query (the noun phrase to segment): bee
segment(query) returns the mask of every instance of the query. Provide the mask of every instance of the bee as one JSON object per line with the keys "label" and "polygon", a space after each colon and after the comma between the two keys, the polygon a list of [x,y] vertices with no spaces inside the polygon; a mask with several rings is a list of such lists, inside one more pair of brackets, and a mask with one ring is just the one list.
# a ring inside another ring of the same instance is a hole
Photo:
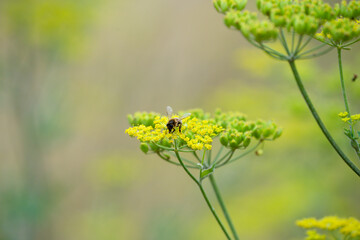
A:
{"label": "bee", "polygon": [[178,118],[178,117],[171,118],[173,111],[171,107],[169,106],[167,106],[166,111],[167,109],[167,113],[169,120],[166,126],[168,127],[169,133],[171,133],[175,132],[175,128],[177,127],[179,128],[179,132],[181,133],[182,119],[189,117],[192,114],[190,113],[186,113],[181,117]]}

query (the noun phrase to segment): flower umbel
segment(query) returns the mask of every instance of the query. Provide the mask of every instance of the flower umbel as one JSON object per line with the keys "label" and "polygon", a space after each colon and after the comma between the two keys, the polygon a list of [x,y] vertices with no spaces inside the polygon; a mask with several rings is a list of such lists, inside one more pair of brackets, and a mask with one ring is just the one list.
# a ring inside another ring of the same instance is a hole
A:
{"label": "flower umbel", "polygon": [[[139,141],[144,142],[154,143],[156,145],[164,146],[169,148],[173,147],[173,143],[174,139],[178,139],[180,147],[187,147],[194,150],[201,150],[205,148],[208,150],[211,150],[213,138],[223,131],[222,127],[212,123],[207,120],[200,120],[196,118],[186,118],[182,120],[183,124],[181,134],[178,128],[173,133],[169,133],[166,125],[170,118],[163,116],[156,116],[153,122],[155,127],[149,126],[141,125],[128,128],[125,132],[131,136],[136,137]],[[175,115],[174,117],[179,117]]]}
{"label": "flower umbel", "polygon": [[306,233],[308,234],[306,240],[319,239],[328,239],[325,234],[323,235],[318,234],[315,229],[321,230],[328,234],[328,236],[334,236],[335,231],[343,237],[337,239],[351,239],[355,240],[360,238],[360,221],[354,218],[340,218],[336,216],[328,216],[318,220],[314,218],[308,218],[296,221],[296,224],[301,227],[307,229],[312,229]]}
{"label": "flower umbel", "polygon": [[[167,107],[167,117],[157,113],[152,113],[140,112],[127,116],[131,127],[126,129],[125,133],[132,137],[136,137],[140,142],[140,150],[146,154],[154,153],[167,162],[176,165],[181,166],[189,177],[193,180],[200,189],[203,196],[206,201],[209,208],[225,235],[227,239],[231,239],[225,227],[212,206],[202,185],[202,183],[206,178],[210,179],[211,184],[215,191],[220,205],[224,206],[213,176],[215,169],[225,165],[243,157],[250,153],[254,153],[258,156],[262,155],[264,142],[274,140],[280,136],[282,131],[276,124],[271,121],[265,121],[261,120],[253,121],[247,121],[244,114],[237,112],[229,112],[225,113],[220,110],[218,110],[212,115],[200,109],[195,109],[180,113],[181,118],[177,115],[172,115],[172,107]],[[227,212],[223,206],[222,209],[235,239],[239,239]],[[214,150],[214,141],[221,133],[220,142],[216,147],[219,147],[217,154],[210,153]],[[198,178],[194,176],[190,168],[198,170]],[[248,150],[237,156],[233,153],[240,150]],[[241,0],[228,1],[230,3],[237,4],[241,4]],[[257,142],[255,145],[250,147],[252,140]],[[202,155],[197,155],[200,150]],[[186,158],[182,154],[187,154]],[[173,161],[173,157],[178,161]],[[224,5],[219,7],[227,7]]]}

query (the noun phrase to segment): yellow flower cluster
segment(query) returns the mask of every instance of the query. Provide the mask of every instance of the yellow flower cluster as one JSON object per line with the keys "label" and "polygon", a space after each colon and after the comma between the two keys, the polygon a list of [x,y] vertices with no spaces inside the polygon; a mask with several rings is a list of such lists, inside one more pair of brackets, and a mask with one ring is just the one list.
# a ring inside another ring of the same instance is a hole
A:
{"label": "yellow flower cluster", "polygon": [[224,130],[222,127],[211,123],[207,120],[200,120],[196,118],[191,118],[187,123],[184,133],[180,134],[180,138],[186,142],[188,147],[195,150],[200,150],[204,148],[204,146],[207,150],[211,150],[212,146],[212,139],[219,134]]}
{"label": "yellow flower cluster", "polygon": [[318,233],[314,230],[311,230],[307,231],[307,236],[305,240],[326,240],[326,236],[324,235],[322,235]]}
{"label": "yellow flower cluster", "polygon": [[[301,227],[307,229],[312,229],[316,228],[330,231],[339,230],[343,235],[347,235],[353,237],[360,237],[360,221],[354,218],[347,218],[347,219],[334,216],[328,216],[318,220],[314,218],[308,218],[300,220],[297,221],[296,224]],[[321,238],[308,238],[311,239],[323,239]]]}
{"label": "yellow flower cluster", "polygon": [[360,114],[356,114],[349,116],[350,115],[346,112],[340,112],[338,115],[341,119],[343,121],[346,123],[350,121],[351,119],[353,124],[354,123],[355,123],[360,120]]}
{"label": "yellow flower cluster", "polygon": [[[142,142],[152,142],[159,143],[160,141],[165,142],[172,145],[174,139],[179,139],[181,145],[185,145],[190,148],[194,150],[200,150],[205,149],[209,150],[212,148],[212,144],[213,138],[223,131],[222,127],[215,124],[211,123],[207,120],[200,120],[196,118],[186,118],[182,120],[181,134],[178,128],[175,129],[175,132],[169,133],[166,125],[170,119],[164,116],[157,116],[154,120],[154,127],[150,126],[140,125],[128,128],[125,132],[130,136],[135,137]],[[179,117],[175,115],[174,117]]]}

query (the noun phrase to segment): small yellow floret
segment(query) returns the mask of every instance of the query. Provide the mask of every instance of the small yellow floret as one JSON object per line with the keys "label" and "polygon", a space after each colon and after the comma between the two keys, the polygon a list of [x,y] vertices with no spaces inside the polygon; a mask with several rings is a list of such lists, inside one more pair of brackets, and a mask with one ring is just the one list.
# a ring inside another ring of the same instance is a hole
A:
{"label": "small yellow floret", "polygon": [[348,117],[344,117],[346,118],[342,118],[341,120],[346,123],[347,122],[351,121],[350,120],[350,118]]}
{"label": "small yellow floret", "polygon": [[343,118],[348,116],[348,112],[341,112],[337,115],[342,118]]}
{"label": "small yellow floret", "polygon": [[326,236],[324,235],[322,235],[318,233],[314,230],[309,230],[308,232],[307,230],[307,235],[306,240],[325,240],[326,238]]}

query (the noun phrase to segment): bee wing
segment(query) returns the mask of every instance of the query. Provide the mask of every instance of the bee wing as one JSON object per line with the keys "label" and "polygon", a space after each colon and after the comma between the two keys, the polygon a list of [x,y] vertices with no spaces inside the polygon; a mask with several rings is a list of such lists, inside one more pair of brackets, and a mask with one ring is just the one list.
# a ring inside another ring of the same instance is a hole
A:
{"label": "bee wing", "polygon": [[179,119],[183,119],[188,117],[192,114],[190,113],[186,113]]}
{"label": "bee wing", "polygon": [[168,117],[170,118],[172,116],[173,110],[170,106],[167,106],[166,110],[167,112]]}

